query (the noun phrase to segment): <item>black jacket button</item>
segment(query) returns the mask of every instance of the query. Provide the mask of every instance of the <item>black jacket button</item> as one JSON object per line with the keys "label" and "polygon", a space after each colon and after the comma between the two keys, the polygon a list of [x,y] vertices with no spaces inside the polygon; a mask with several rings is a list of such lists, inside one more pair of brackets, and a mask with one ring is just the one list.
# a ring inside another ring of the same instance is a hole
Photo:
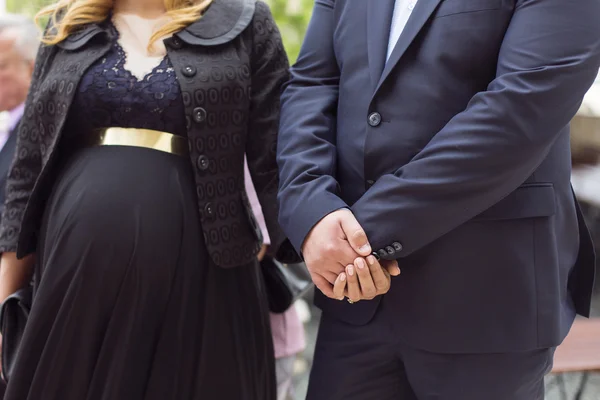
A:
{"label": "black jacket button", "polygon": [[397,252],[396,251],[392,246],[387,246],[386,249],[386,253],[387,251],[388,255],[393,255]]}
{"label": "black jacket button", "polygon": [[380,125],[382,121],[382,119],[381,114],[377,112],[372,112],[374,113],[369,114],[368,119],[368,124],[372,127],[376,127]]}
{"label": "black jacket button", "polygon": [[215,210],[213,204],[209,202],[209,203],[206,204],[204,208],[204,215],[206,219],[210,220],[214,220],[215,216]]}
{"label": "black jacket button", "polygon": [[179,49],[182,47],[182,43],[180,39],[176,37],[173,37],[170,42],[171,46],[175,49]]}
{"label": "black jacket button", "polygon": [[197,71],[195,67],[191,66],[186,66],[182,68],[182,74],[186,77],[190,78],[194,76],[195,76]]}
{"label": "black jacket button", "polygon": [[208,157],[204,155],[200,155],[197,160],[197,167],[202,171],[206,171],[209,167],[209,161]]}
{"label": "black jacket button", "polygon": [[396,252],[401,252],[403,250],[403,246],[402,245],[400,242],[394,242],[392,245]]}
{"label": "black jacket button", "polygon": [[387,258],[388,255],[386,250],[385,249],[381,249],[377,251],[379,252],[378,253],[381,259],[383,259]]}
{"label": "black jacket button", "polygon": [[207,114],[205,109],[201,107],[198,107],[193,110],[193,115],[194,121],[196,121],[198,123],[204,122],[206,120],[206,116]]}

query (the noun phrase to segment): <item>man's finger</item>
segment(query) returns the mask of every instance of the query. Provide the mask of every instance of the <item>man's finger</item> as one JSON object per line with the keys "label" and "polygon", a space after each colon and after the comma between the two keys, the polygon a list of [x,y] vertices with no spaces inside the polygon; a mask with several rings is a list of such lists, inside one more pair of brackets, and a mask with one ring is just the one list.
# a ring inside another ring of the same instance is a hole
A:
{"label": "man's finger", "polygon": [[388,274],[384,270],[381,265],[374,256],[368,256],[367,260],[369,264],[370,275],[371,275],[375,285],[377,294],[384,294],[388,292],[390,287],[390,278]]}
{"label": "man's finger", "polygon": [[401,272],[397,261],[395,260],[385,260],[381,261],[381,266],[392,276],[399,276]]}
{"label": "man's finger", "polygon": [[361,292],[357,274],[356,271],[355,266],[351,264],[346,267],[347,283],[347,289],[348,297],[351,301],[356,302],[361,300]]}
{"label": "man's finger", "polygon": [[341,273],[336,280],[333,288],[333,292],[336,299],[340,300],[344,300],[347,281],[346,273]]}
{"label": "man's finger", "polygon": [[339,277],[339,275],[345,271],[345,268],[342,268],[340,273],[337,274],[333,272],[327,271],[323,271],[319,274],[322,276],[332,285],[334,285]]}
{"label": "man's finger", "polygon": [[347,240],[358,255],[365,257],[371,254],[372,250],[367,238],[367,235],[354,216],[351,212],[348,212],[340,215],[341,227]]}
{"label": "man's finger", "polygon": [[348,241],[344,239],[338,239],[338,244],[335,253],[333,253],[336,261],[339,263],[343,270],[345,270],[346,266],[353,264],[356,258],[360,256],[354,249]]}
{"label": "man's finger", "polygon": [[358,272],[358,276],[361,290],[361,298],[369,300],[374,298],[378,293],[374,280],[371,275],[370,269],[367,264],[363,258],[357,258],[354,264]]}
{"label": "man's finger", "polygon": [[319,275],[313,274],[311,274],[312,279],[316,287],[326,296],[330,298],[335,298],[335,296],[333,292],[333,285],[332,285],[323,277]]}

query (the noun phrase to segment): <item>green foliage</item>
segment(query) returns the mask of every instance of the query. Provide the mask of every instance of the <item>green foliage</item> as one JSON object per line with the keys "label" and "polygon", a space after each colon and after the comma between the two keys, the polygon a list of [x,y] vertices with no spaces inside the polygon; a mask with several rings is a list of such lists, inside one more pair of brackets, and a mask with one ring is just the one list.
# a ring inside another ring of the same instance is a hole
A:
{"label": "green foliage", "polygon": [[52,2],[52,0],[6,0],[6,5],[9,12],[22,14],[31,16],[32,17],[41,9]]}
{"label": "green foliage", "polygon": [[[292,64],[296,59],[302,43],[306,27],[310,19],[313,5],[313,0],[265,0],[270,6],[281,31],[285,46]],[[6,0],[8,11],[33,16],[43,7],[50,3],[53,0]]]}
{"label": "green foliage", "polygon": [[307,25],[311,17],[314,0],[265,0],[270,5],[272,12],[281,32],[285,47],[291,63],[295,62],[300,49]]}

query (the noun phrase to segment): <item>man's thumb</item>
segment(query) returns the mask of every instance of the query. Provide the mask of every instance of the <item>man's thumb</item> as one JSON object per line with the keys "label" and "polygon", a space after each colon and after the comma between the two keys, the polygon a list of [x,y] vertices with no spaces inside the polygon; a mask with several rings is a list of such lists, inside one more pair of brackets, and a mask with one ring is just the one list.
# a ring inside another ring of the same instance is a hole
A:
{"label": "man's thumb", "polygon": [[353,249],[361,256],[366,257],[372,253],[372,250],[366,234],[352,213],[344,213],[341,219],[341,227],[348,241]]}

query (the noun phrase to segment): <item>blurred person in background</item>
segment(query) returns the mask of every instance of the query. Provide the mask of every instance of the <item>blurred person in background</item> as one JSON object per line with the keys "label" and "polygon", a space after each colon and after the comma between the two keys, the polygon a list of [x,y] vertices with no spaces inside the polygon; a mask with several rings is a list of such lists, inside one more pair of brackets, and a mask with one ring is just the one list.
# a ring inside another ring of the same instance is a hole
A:
{"label": "blurred person in background", "polygon": [[[305,336],[304,327],[294,304],[285,313],[270,313],[270,317],[273,339],[276,363],[277,395],[277,400],[294,400],[294,391],[293,382],[295,362],[299,353],[305,349]],[[264,240],[262,249],[258,256],[259,261],[262,261],[264,257],[271,257],[267,254],[270,242],[269,233],[265,221],[261,206],[256,191],[252,182],[252,178],[246,162],[245,167],[245,181],[246,191],[254,214],[262,232]]]}
{"label": "blurred person in background", "polygon": [[14,155],[17,138],[16,130],[23,115],[27,95],[30,86],[36,55],[40,40],[39,30],[32,20],[23,16],[11,14],[0,14],[0,113],[6,113],[3,123],[0,127],[0,208],[4,205],[6,180],[9,168]]}
{"label": "blurred person in background", "polygon": [[[5,196],[5,190],[8,171],[14,156],[17,138],[16,132],[24,110],[26,97],[30,86],[37,50],[39,46],[40,36],[38,28],[32,20],[24,16],[6,13],[8,14],[0,14],[0,114],[4,113],[0,129],[0,211],[3,207]],[[5,386],[3,381],[0,385],[0,397],[4,395]]]}
{"label": "blurred person in background", "polygon": [[266,295],[257,256],[262,246],[244,188],[244,153],[264,212],[273,255],[284,263],[299,260],[278,225],[276,148],[280,90],[288,75],[287,57],[269,7],[261,1],[229,0],[61,0],[41,13],[52,18],[37,59],[30,92],[19,131],[15,161],[9,172],[5,208],[0,229],[0,301],[28,283],[35,272],[35,296],[16,362],[9,378],[5,400],[213,400],[222,399],[273,400],[277,399],[273,348]]}

